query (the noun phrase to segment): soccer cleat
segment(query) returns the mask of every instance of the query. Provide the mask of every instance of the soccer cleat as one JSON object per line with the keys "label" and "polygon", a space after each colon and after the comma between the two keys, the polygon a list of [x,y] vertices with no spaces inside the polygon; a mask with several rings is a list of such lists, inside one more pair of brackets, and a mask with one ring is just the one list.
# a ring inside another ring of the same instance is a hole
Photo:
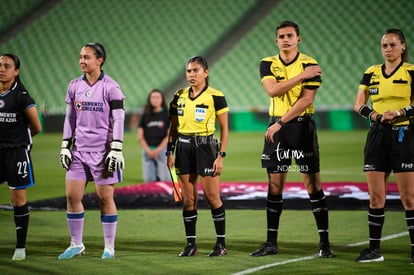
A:
{"label": "soccer cleat", "polygon": [[12,258],[12,260],[17,261],[25,260],[26,259],[26,255],[25,248],[16,248]]}
{"label": "soccer cleat", "polygon": [[71,244],[63,253],[58,256],[58,259],[71,259],[78,255],[81,255],[85,253],[85,247],[83,244],[76,246],[72,244]]}
{"label": "soccer cleat", "polygon": [[101,257],[103,259],[110,259],[115,258],[115,253],[114,249],[109,248],[105,248]]}
{"label": "soccer cleat", "polygon": [[360,253],[360,256],[355,259],[355,262],[377,262],[384,261],[384,257],[382,256],[379,248],[375,249],[369,248],[367,248]]}
{"label": "soccer cleat", "polygon": [[194,256],[198,255],[197,254],[197,248],[195,244],[189,243],[188,243],[184,249],[183,251],[178,254],[179,257]]}
{"label": "soccer cleat", "polygon": [[331,247],[322,247],[319,252],[319,257],[322,258],[330,258],[334,257],[334,255],[331,249],[329,248]]}
{"label": "soccer cleat", "polygon": [[320,243],[320,247],[319,256],[321,258],[330,258],[334,257],[334,255],[330,247],[329,241],[328,243]]}
{"label": "soccer cleat", "polygon": [[251,253],[250,252],[250,256],[254,256],[255,257],[261,256],[274,255],[278,253],[278,249],[277,245],[269,242],[265,242],[267,243],[264,243],[255,251]]}
{"label": "soccer cleat", "polygon": [[210,257],[219,256],[223,256],[227,254],[227,250],[225,246],[223,244],[219,243],[217,244],[216,244],[212,251],[207,255]]}

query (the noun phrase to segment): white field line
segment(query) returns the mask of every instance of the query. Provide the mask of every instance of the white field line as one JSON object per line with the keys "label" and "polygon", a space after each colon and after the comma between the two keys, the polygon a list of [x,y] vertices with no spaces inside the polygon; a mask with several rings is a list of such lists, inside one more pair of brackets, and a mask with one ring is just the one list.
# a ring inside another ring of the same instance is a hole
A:
{"label": "white field line", "polygon": [[[269,264],[259,266],[242,271],[235,273],[231,274],[234,275],[241,275],[250,274],[258,271],[277,266],[284,265],[291,263],[300,261],[311,260],[318,257],[318,253],[314,255],[308,256],[300,258],[292,259],[280,262],[277,262]],[[401,233],[390,235],[382,238],[382,241],[389,240],[400,237],[408,235],[408,232],[401,232]],[[348,247],[355,247],[370,243],[368,242],[370,241],[363,241],[365,242],[361,242],[345,245]]]}

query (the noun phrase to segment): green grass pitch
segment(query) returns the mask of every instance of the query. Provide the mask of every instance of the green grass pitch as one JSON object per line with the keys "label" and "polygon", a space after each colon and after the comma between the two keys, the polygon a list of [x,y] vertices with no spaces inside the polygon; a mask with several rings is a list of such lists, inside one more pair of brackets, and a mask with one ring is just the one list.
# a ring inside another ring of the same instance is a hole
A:
{"label": "green grass pitch", "polygon": [[[331,259],[319,259],[316,255],[318,251],[318,235],[311,210],[285,210],[282,215],[279,236],[279,255],[253,258],[248,255],[265,240],[265,210],[227,210],[227,241],[228,255],[212,259],[206,256],[214,245],[215,237],[212,219],[209,210],[200,210],[197,229],[198,257],[180,258],[176,256],[186,244],[180,208],[161,210],[138,209],[119,211],[116,246],[117,258],[104,261],[100,259],[103,248],[102,230],[98,210],[85,210],[85,220],[84,241],[87,248],[87,254],[70,260],[59,261],[56,257],[70,244],[64,211],[31,211],[26,261],[18,262],[11,261],[15,242],[15,233],[12,211],[0,210],[0,274],[279,274],[413,274],[414,265],[410,265],[409,252],[409,239],[403,211],[387,211],[383,233],[383,237],[390,236],[381,243],[385,262],[363,264],[352,261],[366,245],[368,236],[367,211],[330,211],[330,228],[331,240],[336,257]],[[326,182],[365,182],[362,171],[362,152],[366,131],[339,132],[319,131],[322,180]],[[64,172],[60,166],[58,158],[61,134],[43,134],[35,138],[32,156],[35,167],[36,186],[28,190],[29,201],[64,196]],[[260,156],[264,133],[235,133],[231,132],[222,181],[267,181],[265,172],[260,166]],[[124,172],[124,182],[118,186],[141,183],[140,149],[134,133],[127,133],[125,139],[125,150],[126,168]],[[0,185],[0,204],[7,204],[9,200],[8,186]],[[300,181],[300,175],[294,172],[288,175],[288,181]],[[85,191],[93,192],[93,183]]]}

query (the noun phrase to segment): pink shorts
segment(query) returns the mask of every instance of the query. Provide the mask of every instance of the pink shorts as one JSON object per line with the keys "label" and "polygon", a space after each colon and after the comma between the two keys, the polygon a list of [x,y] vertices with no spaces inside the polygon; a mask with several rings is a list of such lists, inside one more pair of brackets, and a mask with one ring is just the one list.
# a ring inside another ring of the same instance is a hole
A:
{"label": "pink shorts", "polygon": [[86,152],[72,151],[72,161],[66,174],[66,180],[77,180],[94,181],[98,185],[103,185],[114,184],[122,181],[122,170],[112,173],[109,172],[105,169],[104,160],[106,154],[102,152]]}

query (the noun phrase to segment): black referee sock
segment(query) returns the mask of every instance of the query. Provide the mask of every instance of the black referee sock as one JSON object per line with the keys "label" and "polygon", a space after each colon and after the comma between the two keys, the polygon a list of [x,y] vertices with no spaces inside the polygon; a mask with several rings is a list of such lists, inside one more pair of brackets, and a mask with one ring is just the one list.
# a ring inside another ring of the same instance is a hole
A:
{"label": "black referee sock", "polygon": [[283,201],[282,194],[278,195],[274,195],[268,194],[267,199],[267,206],[266,210],[267,220],[267,242],[274,243],[272,244],[277,244],[278,232],[280,218],[283,208]]}
{"label": "black referee sock", "polygon": [[319,234],[320,238],[320,246],[329,246],[329,228],[328,211],[327,200],[322,189],[320,191],[314,194],[309,194],[313,214],[315,219]]}
{"label": "black referee sock", "polygon": [[25,248],[27,235],[29,220],[29,210],[27,204],[24,205],[19,207],[14,207],[14,218],[16,229],[16,248]]}
{"label": "black referee sock", "polygon": [[194,245],[196,241],[196,230],[197,214],[197,210],[190,210],[192,211],[183,210],[183,217],[187,242],[187,243],[191,244],[190,243]]}
{"label": "black referee sock", "polygon": [[380,248],[380,244],[382,233],[382,228],[384,223],[385,217],[384,213],[384,208],[376,209],[369,208],[368,214],[369,236],[369,247],[372,249],[378,249]]}
{"label": "black referee sock", "polygon": [[214,209],[211,210],[211,212],[214,223],[216,233],[216,237],[217,239],[216,243],[221,243],[224,247],[225,245],[225,209],[223,205],[221,207]]}
{"label": "black referee sock", "polygon": [[414,254],[414,210],[408,210],[410,211],[405,211],[406,221],[409,234],[410,238],[411,248],[411,252],[413,256]]}

